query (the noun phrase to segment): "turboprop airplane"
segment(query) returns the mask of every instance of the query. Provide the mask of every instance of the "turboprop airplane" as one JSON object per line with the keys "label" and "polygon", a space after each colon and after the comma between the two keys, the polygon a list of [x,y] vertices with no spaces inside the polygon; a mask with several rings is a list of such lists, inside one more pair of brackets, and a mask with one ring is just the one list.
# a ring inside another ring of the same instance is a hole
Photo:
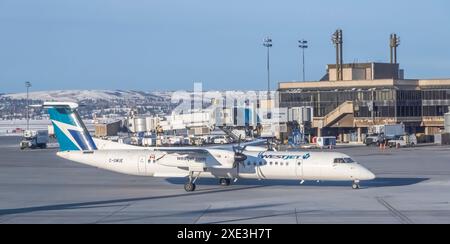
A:
{"label": "turboprop airplane", "polygon": [[227,186],[239,179],[274,180],[298,180],[302,183],[309,180],[320,181],[353,181],[353,189],[360,189],[360,181],[374,179],[375,175],[345,154],[330,152],[276,152],[261,150],[255,150],[259,147],[248,148],[240,145],[234,146],[232,150],[190,147],[162,148],[157,147],[147,148],[123,144],[92,138],[77,112],[78,104],[66,102],[47,102],[42,106],[48,110],[60,148],[57,156],[76,162],[107,170],[130,175],[171,178],[179,177],[188,179],[183,188],[189,192],[195,191],[197,179],[201,177],[219,179],[220,185]]}

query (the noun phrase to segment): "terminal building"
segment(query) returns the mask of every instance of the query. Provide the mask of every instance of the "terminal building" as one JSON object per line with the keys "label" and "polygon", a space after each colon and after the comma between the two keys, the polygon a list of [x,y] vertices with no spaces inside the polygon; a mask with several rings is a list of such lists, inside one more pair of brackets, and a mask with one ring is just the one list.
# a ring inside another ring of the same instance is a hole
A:
{"label": "terminal building", "polygon": [[450,100],[450,79],[404,79],[404,72],[397,63],[370,63],[340,64],[327,65],[327,73],[320,81],[306,82],[280,82],[278,87],[280,107],[286,108],[303,107],[313,107],[313,119],[306,132],[314,136],[336,136],[343,141],[362,141],[365,134],[370,133],[370,129],[377,125],[394,124],[404,124],[407,133],[422,133],[428,135],[438,134],[444,130],[444,115],[449,112]]}

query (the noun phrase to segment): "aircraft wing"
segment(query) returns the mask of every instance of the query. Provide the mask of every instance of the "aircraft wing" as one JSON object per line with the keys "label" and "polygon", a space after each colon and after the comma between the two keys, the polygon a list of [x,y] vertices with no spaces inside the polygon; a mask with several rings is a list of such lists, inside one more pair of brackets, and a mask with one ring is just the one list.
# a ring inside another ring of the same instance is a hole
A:
{"label": "aircraft wing", "polygon": [[[243,143],[240,144],[240,146],[244,147],[247,146],[253,146],[262,145],[266,143],[266,140],[262,139],[258,139],[256,140]],[[204,148],[218,149],[229,150],[233,150],[233,147],[238,145],[237,143],[233,143],[233,144],[222,145],[212,146],[208,146]]]}
{"label": "aircraft wing", "polygon": [[171,167],[176,167],[185,169],[189,169],[191,171],[197,171],[202,172],[208,169],[230,169],[234,168],[234,152],[226,150],[211,149],[203,148],[171,148],[167,149],[166,148],[162,149],[153,149],[157,151],[165,152],[163,156],[155,160],[158,164]]}
{"label": "aircraft wing", "polygon": [[[209,150],[210,149],[215,149],[228,150],[232,151],[234,146],[238,146],[238,143],[232,143],[234,144],[218,145],[213,146],[195,147],[150,147],[146,149],[157,151],[196,151],[200,152]],[[261,145],[267,142],[263,139],[258,139],[256,140],[243,143],[239,144],[242,146],[252,146]]]}

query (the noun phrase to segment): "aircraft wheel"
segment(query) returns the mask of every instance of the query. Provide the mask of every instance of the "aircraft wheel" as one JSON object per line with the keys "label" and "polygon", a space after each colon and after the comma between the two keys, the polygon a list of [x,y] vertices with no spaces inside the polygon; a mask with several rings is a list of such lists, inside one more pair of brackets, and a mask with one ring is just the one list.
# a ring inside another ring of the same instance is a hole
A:
{"label": "aircraft wheel", "polygon": [[356,183],[353,183],[352,188],[353,189],[355,190],[360,189],[360,185]]}
{"label": "aircraft wheel", "polygon": [[184,186],[184,188],[187,192],[191,192],[195,191],[196,187],[197,186],[193,183],[188,182],[188,184],[187,182]]}
{"label": "aircraft wheel", "polygon": [[231,180],[226,178],[221,178],[219,181],[220,185],[223,186],[229,186],[231,184]]}

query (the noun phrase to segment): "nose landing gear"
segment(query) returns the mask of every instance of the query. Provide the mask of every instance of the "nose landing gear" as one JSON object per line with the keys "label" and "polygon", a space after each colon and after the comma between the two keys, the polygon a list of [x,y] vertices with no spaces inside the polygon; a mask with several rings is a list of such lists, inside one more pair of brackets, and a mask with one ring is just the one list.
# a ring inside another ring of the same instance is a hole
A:
{"label": "nose landing gear", "polygon": [[352,189],[356,190],[359,189],[360,189],[360,181],[359,180],[355,180],[352,185]]}

